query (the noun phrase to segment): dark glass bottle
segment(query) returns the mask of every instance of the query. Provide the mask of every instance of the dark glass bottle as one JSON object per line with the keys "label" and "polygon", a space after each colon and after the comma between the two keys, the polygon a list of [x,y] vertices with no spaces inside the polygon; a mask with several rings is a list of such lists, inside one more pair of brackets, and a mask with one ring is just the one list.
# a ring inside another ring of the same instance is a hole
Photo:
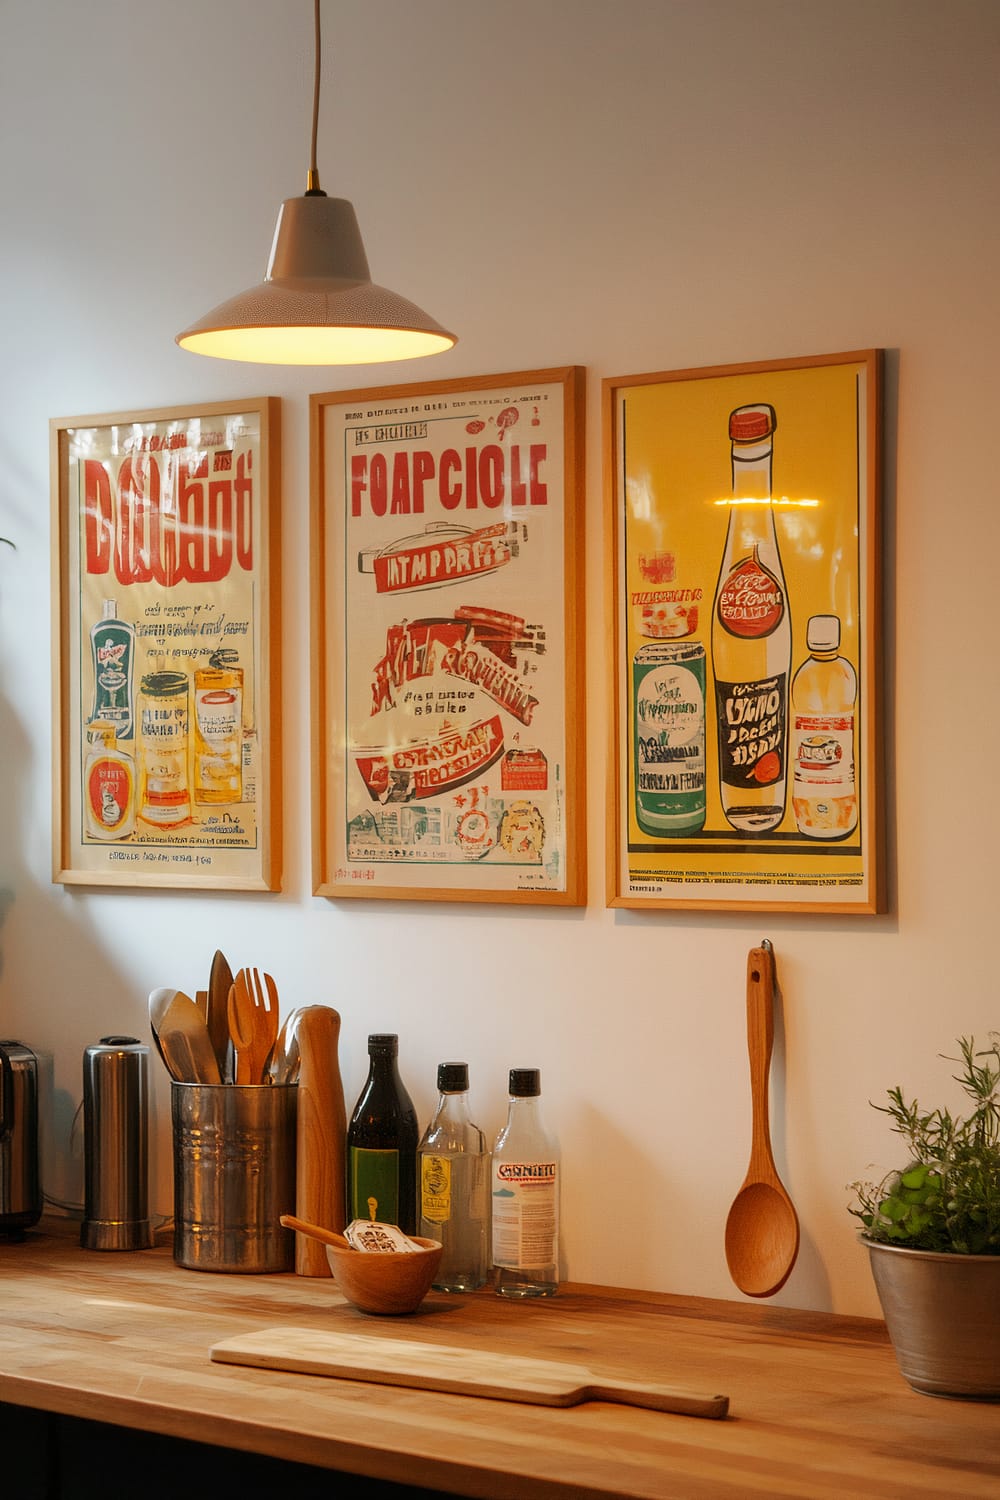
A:
{"label": "dark glass bottle", "polygon": [[347,1221],[359,1219],[395,1224],[406,1234],[416,1233],[416,1155],[419,1132],[414,1106],[400,1078],[397,1064],[398,1042],[397,1034],[371,1034],[368,1039],[369,1075],[352,1113],[347,1136]]}

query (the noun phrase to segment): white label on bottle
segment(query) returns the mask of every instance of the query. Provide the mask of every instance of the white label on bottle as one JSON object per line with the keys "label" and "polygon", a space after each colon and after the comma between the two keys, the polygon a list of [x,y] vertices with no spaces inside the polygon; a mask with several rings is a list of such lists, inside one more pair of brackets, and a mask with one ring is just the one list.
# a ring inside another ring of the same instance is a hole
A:
{"label": "white label on bottle", "polygon": [[854,715],[809,715],[795,714],[793,727],[794,775],[796,787],[801,789],[803,795],[816,795],[820,788],[836,796],[854,791],[855,778],[853,751]]}
{"label": "white label on bottle", "polygon": [[555,1264],[558,1228],[558,1164],[553,1161],[504,1161],[494,1161],[492,1199],[493,1261],[496,1266],[516,1270],[544,1269]]}

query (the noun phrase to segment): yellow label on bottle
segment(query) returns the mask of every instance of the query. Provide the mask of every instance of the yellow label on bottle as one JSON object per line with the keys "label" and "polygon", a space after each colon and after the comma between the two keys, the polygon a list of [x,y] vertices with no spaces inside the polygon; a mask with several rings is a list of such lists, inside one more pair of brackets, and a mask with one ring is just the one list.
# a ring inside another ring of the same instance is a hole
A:
{"label": "yellow label on bottle", "polygon": [[421,1158],[421,1212],[423,1219],[436,1223],[446,1223],[451,1217],[451,1162],[449,1158],[425,1153]]}

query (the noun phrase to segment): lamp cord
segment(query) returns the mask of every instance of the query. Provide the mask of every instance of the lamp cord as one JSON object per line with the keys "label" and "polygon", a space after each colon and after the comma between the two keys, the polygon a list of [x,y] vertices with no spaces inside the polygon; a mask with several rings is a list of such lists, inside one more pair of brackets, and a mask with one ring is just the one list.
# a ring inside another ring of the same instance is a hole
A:
{"label": "lamp cord", "polygon": [[320,0],[314,0],[315,55],[310,167],[307,176],[307,189],[306,196],[326,196],[320,186],[317,161],[318,120],[319,114],[321,72],[321,33]]}

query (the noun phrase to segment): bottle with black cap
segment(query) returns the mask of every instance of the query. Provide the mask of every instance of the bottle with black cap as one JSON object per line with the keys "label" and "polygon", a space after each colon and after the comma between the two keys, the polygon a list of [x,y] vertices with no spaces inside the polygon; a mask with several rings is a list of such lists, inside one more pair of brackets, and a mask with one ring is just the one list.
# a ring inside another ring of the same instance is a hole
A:
{"label": "bottle with black cap", "polygon": [[559,1150],[542,1119],[540,1103],[540,1074],[538,1069],[511,1069],[509,1076],[509,1105],[507,1121],[497,1137],[493,1153],[492,1186],[492,1254],[497,1294],[508,1299],[554,1295],[558,1284]]}
{"label": "bottle with black cap", "polygon": [[466,1062],[440,1063],[437,1072],[439,1099],[436,1111],[418,1146],[419,1235],[441,1241],[445,1248],[432,1286],[440,1290],[458,1292],[474,1290],[486,1284],[488,1265],[488,1153],[483,1132],[471,1119],[469,1101],[469,1071]]}
{"label": "bottle with black cap", "polygon": [[371,1034],[368,1039],[369,1075],[352,1114],[347,1134],[347,1220],[369,1220],[397,1225],[406,1235],[416,1233],[416,1151],[419,1132],[414,1107],[398,1071],[398,1036],[394,1034]]}

